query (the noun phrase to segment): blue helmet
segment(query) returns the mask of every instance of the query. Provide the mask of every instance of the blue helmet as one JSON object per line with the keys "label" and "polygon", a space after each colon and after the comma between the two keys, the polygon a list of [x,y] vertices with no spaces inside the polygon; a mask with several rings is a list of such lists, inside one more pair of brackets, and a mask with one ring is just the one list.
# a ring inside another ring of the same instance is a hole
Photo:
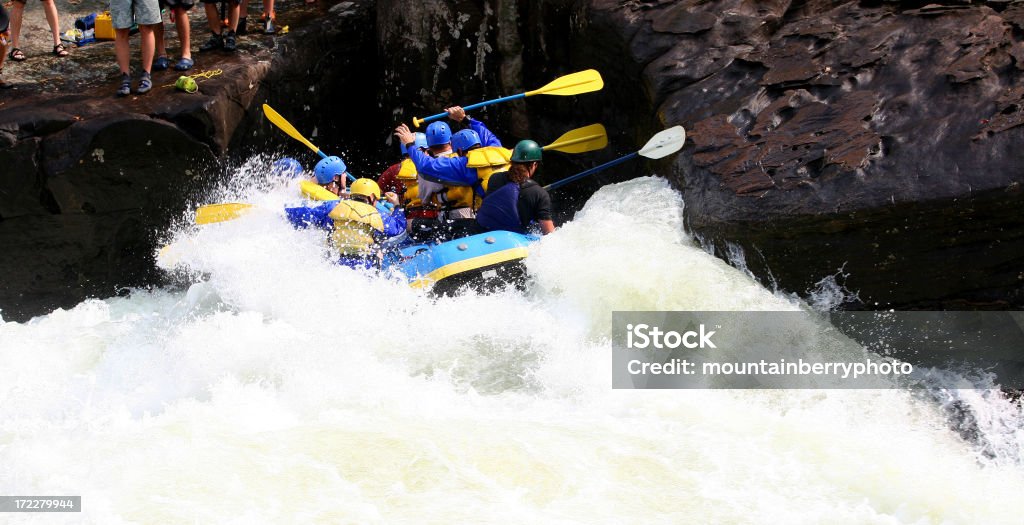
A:
{"label": "blue helmet", "polygon": [[[427,134],[420,132],[415,133],[415,138],[414,147],[419,148],[427,148],[428,146],[426,136]],[[403,155],[409,155],[409,152],[405,144],[399,144],[401,151]]]}
{"label": "blue helmet", "polygon": [[475,145],[481,145],[481,140],[478,134],[473,129],[464,129],[457,132],[452,138],[452,148],[457,151],[465,152]]}
{"label": "blue helmet", "polygon": [[427,145],[430,147],[446,144],[451,142],[452,134],[450,128],[447,123],[441,122],[434,122],[427,127],[426,132]]}
{"label": "blue helmet", "polygon": [[340,157],[335,156],[331,156],[319,161],[316,166],[314,171],[316,176],[317,182],[322,185],[328,184],[333,181],[335,177],[343,175],[347,171],[347,167],[345,163]]}
{"label": "blue helmet", "polygon": [[289,157],[285,157],[273,163],[271,167],[271,172],[276,175],[291,177],[297,176],[303,172],[303,166],[296,160]]}

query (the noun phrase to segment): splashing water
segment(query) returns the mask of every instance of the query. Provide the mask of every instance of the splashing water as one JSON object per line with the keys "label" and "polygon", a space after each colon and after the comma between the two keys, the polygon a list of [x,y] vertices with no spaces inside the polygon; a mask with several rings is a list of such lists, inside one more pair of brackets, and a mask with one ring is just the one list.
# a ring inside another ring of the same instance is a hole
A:
{"label": "splashing water", "polygon": [[949,429],[941,405],[901,391],[612,391],[610,329],[612,310],[794,310],[802,305],[764,289],[742,272],[705,253],[682,233],[682,201],[663,179],[644,178],[604,188],[567,224],[540,242],[527,261],[533,280],[526,291],[432,299],[402,283],[331,265],[316,231],[295,231],[280,218],[280,205],[295,198],[295,190],[282,181],[219,194],[220,200],[240,197],[262,209],[233,221],[171,232],[179,273],[202,281],[182,290],[137,291],[129,297],[90,301],[25,323],[0,323],[0,494],[81,495],[85,511],[77,515],[45,514],[47,522],[100,523],[406,522],[763,523],[1015,523],[1024,512],[1021,442],[1019,407],[980,395],[962,401],[984,407],[977,431],[987,436],[985,453]]}

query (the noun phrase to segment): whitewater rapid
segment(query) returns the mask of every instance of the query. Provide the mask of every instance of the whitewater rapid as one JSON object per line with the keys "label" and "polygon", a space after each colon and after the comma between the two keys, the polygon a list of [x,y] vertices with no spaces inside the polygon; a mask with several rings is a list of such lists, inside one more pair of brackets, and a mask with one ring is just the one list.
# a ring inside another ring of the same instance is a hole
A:
{"label": "whitewater rapid", "polygon": [[701,250],[683,231],[681,197],[660,178],[648,177],[600,189],[571,221],[540,242],[527,261],[532,280],[527,290],[434,299],[397,282],[330,264],[318,232],[294,230],[281,219],[280,207],[295,195],[285,182],[245,192],[227,189],[218,199],[243,198],[261,209],[236,220],[199,229],[181,226],[166,236],[177,248],[174,270],[185,286],[134,292],[127,297],[88,301],[24,323],[0,322],[0,495],[81,495],[82,514],[0,514],[0,522],[77,523],[851,523],[1020,523],[1024,511],[1020,410],[991,392],[950,393],[972,401],[989,453],[952,431],[940,405],[901,390],[829,391],[611,390],[611,311],[616,310],[795,310],[804,306]]}

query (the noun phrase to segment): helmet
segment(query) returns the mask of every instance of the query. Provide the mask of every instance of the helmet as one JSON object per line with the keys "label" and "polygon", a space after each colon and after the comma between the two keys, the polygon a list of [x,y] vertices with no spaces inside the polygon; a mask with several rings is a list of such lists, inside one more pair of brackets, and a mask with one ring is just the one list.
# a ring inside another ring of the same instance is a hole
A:
{"label": "helmet", "polygon": [[[428,146],[426,138],[426,134],[421,132],[415,133],[415,138],[414,147],[419,148],[427,148]],[[402,155],[409,155],[409,152],[405,144],[399,144]]]}
{"label": "helmet", "polygon": [[296,160],[289,157],[285,157],[272,164],[271,171],[273,174],[290,177],[297,176],[303,172],[303,166]]}
{"label": "helmet", "polygon": [[526,162],[540,162],[542,159],[542,148],[534,140],[523,140],[516,144],[511,156],[511,162],[525,163]]}
{"label": "helmet", "polygon": [[457,151],[467,151],[472,147],[476,145],[480,145],[481,141],[479,136],[473,129],[465,129],[457,132],[452,138],[452,148]]}
{"label": "helmet", "polygon": [[450,128],[447,123],[441,122],[434,122],[429,125],[426,130],[426,137],[428,146],[431,147],[450,143],[452,135]]}
{"label": "helmet", "polygon": [[341,158],[336,156],[331,156],[319,161],[315,167],[314,171],[316,176],[317,182],[322,185],[328,184],[333,181],[335,177],[342,175],[347,171],[347,166]]}
{"label": "helmet", "polygon": [[351,195],[360,195],[368,197],[372,195],[375,200],[380,198],[381,192],[379,185],[371,179],[365,178],[359,178],[351,184],[350,191]]}
{"label": "helmet", "polygon": [[427,148],[428,146],[427,137],[425,133],[421,132],[417,132],[415,135],[415,147],[420,148]]}

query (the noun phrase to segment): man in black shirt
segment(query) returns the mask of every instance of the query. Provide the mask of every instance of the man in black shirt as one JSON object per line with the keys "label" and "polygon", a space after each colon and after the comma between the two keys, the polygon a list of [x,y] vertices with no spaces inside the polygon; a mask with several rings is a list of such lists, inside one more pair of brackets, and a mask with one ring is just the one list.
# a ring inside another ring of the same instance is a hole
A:
{"label": "man in black shirt", "polygon": [[493,174],[488,180],[487,195],[477,213],[477,224],[482,231],[503,230],[525,232],[530,222],[537,222],[541,231],[545,235],[554,231],[551,200],[547,191],[531,179],[538,169],[542,158],[542,148],[531,139],[518,142],[512,153],[510,171]]}

